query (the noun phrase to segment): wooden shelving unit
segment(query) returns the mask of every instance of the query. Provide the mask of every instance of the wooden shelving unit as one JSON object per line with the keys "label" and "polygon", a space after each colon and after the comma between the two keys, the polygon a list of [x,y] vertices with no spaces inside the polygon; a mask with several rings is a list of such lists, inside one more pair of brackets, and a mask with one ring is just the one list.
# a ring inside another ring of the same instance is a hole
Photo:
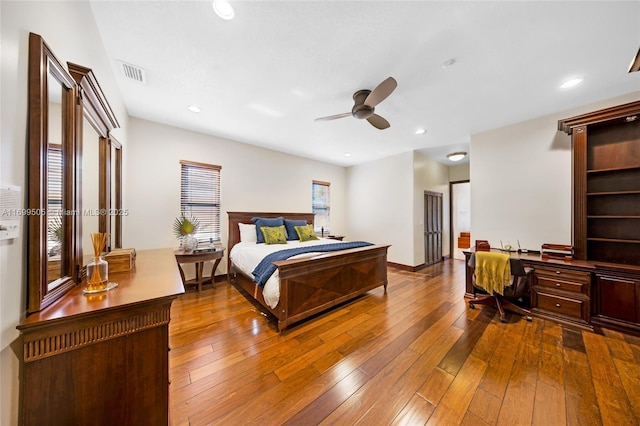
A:
{"label": "wooden shelving unit", "polygon": [[559,129],[572,135],[573,153],[573,241],[576,259],[587,261],[595,265],[592,296],[592,320],[594,324],[640,333],[640,100],[610,108],[558,121]]}

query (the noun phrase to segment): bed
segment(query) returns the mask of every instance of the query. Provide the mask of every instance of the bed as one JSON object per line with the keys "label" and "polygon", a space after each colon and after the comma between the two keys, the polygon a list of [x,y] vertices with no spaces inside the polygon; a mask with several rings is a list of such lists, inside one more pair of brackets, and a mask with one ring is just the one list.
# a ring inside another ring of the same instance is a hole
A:
{"label": "bed", "polygon": [[243,271],[234,264],[231,254],[235,245],[241,242],[239,224],[252,224],[253,217],[270,218],[282,217],[291,220],[303,220],[313,225],[314,215],[310,213],[228,212],[228,262],[227,267],[229,283],[243,290],[245,296],[259,303],[261,307],[275,316],[278,322],[278,331],[282,331],[292,324],[352,299],[380,286],[387,287],[387,252],[389,245],[372,245],[284,260],[275,261],[279,282],[279,297],[275,305],[266,302],[261,289],[257,287],[251,274]]}

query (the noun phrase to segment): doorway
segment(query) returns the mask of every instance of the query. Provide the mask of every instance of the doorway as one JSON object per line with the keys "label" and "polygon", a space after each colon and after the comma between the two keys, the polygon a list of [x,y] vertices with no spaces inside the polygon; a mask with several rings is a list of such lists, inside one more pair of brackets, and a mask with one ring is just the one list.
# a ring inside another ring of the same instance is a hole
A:
{"label": "doorway", "polygon": [[424,237],[425,267],[443,261],[442,250],[442,227],[443,222],[442,218],[443,214],[442,197],[442,193],[424,191]]}
{"label": "doorway", "polygon": [[470,227],[470,183],[467,179],[467,181],[450,182],[450,211],[451,216],[450,220],[451,228],[451,257],[454,259],[464,260],[465,258],[463,251],[469,249],[471,244]]}

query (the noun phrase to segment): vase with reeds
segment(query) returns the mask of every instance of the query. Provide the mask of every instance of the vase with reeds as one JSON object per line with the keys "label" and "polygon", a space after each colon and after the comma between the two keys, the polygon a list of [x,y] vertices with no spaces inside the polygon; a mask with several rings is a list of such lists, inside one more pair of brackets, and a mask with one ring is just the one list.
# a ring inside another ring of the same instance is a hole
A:
{"label": "vase with reeds", "polygon": [[87,266],[87,291],[99,291],[107,289],[108,275],[108,263],[101,255],[105,246],[107,238],[107,233],[92,233],[91,238],[94,251],[94,256],[90,263]]}

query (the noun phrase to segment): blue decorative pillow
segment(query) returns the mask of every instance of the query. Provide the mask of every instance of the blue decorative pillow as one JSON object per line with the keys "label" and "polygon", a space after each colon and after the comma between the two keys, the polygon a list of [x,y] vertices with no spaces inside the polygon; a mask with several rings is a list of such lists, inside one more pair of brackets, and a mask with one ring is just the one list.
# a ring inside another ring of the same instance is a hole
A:
{"label": "blue decorative pillow", "polygon": [[263,227],[276,227],[284,225],[284,217],[270,218],[254,217],[250,220],[256,225],[256,235],[257,243],[264,243],[265,241],[264,236],[260,228]]}
{"label": "blue decorative pillow", "polygon": [[304,220],[294,220],[284,219],[284,222],[287,234],[287,240],[298,240],[299,238],[297,233],[295,229],[295,226],[306,226],[308,221]]}

